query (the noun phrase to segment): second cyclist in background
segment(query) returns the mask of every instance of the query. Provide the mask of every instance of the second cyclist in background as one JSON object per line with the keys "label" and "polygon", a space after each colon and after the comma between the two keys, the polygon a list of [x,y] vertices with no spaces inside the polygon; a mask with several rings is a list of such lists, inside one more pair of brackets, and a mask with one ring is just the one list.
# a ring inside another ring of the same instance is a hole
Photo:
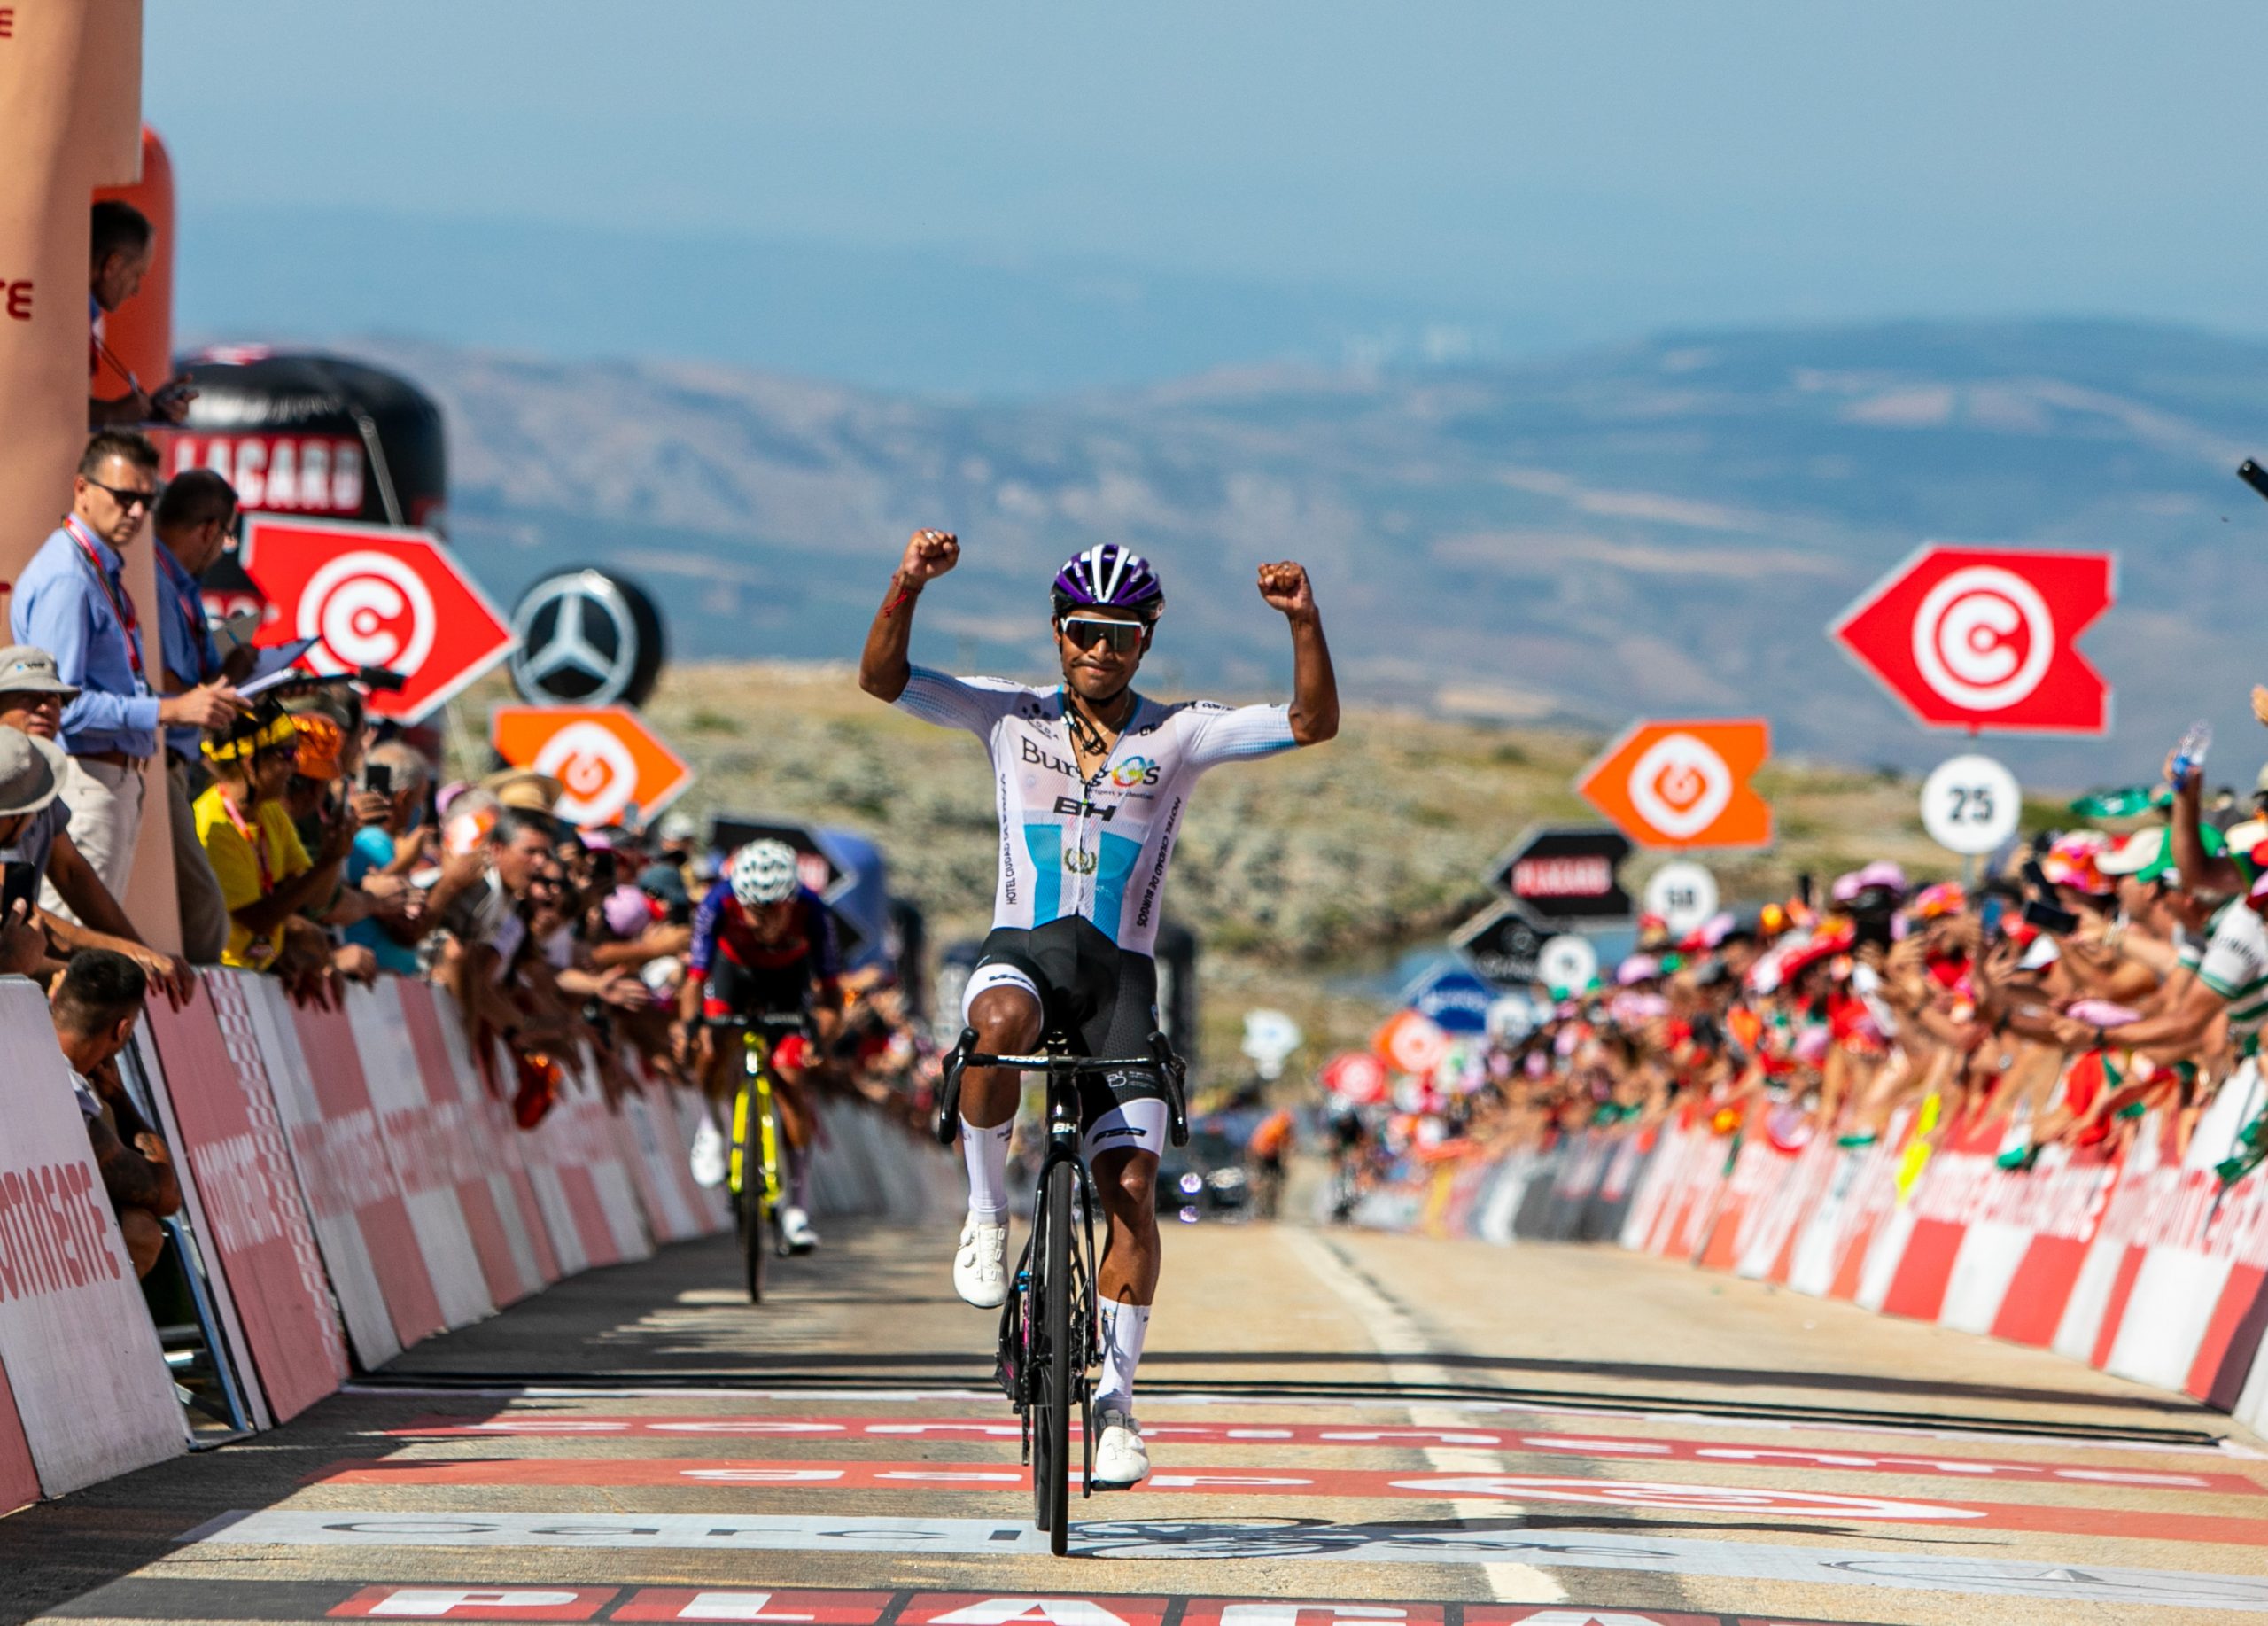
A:
{"label": "second cyclist in background", "polygon": [[799,882],[796,851],[783,841],[766,839],[750,843],[734,853],[722,883],[709,889],[695,914],[693,940],[680,1013],[687,1055],[703,1081],[711,1124],[728,1123],[744,1057],[738,1031],[756,1018],[791,1012],[809,1013],[818,1046],[793,1035],[780,1041],[773,1054],[776,1101],[786,1142],[787,1200],[779,1218],[782,1235],[792,1250],[805,1253],[819,1243],[809,1216],[810,1169],[817,1121],[804,1078],[834,1036],[841,1008],[839,954],[831,915],[821,898]]}

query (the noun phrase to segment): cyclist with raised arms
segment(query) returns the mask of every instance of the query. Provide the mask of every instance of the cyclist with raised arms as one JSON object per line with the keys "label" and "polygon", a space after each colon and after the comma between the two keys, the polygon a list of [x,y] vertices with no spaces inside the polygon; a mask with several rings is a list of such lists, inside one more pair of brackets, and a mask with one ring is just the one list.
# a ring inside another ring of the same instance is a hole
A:
{"label": "cyclist with raised arms", "polygon": [[[1118,544],[1104,542],[1068,560],[1052,582],[1053,632],[1063,679],[1053,689],[947,675],[910,664],[911,621],[922,590],[957,564],[961,548],[951,533],[915,532],[868,635],[859,672],[862,689],[932,723],[968,729],[985,743],[995,772],[1001,833],[994,923],[965,992],[965,1018],[984,1054],[1030,1054],[1048,1030],[1061,1030],[1085,1055],[1142,1054],[1157,1023],[1153,945],[1161,920],[1162,881],[1193,781],[1208,768],[1331,739],[1340,721],[1335,679],[1307,573],[1297,563],[1261,564],[1259,594],[1290,623],[1295,671],[1291,704],[1231,708],[1209,703],[1162,703],[1136,693],[1131,680],[1154,638],[1163,591],[1148,563]],[[1085,1085],[1082,1137],[1107,1223],[1107,1243],[1097,1273],[1105,1367],[1094,1400],[1100,1429],[1094,1466],[1095,1488],[1125,1488],[1146,1477],[1150,1465],[1132,1411],[1132,1386],[1160,1272],[1160,1241],[1154,1211],[1157,1160],[1168,1137],[1168,1109],[1157,1081],[1142,1074]],[[1021,1086],[1016,1070],[970,1068],[961,1079],[961,1132],[971,1200],[953,1269],[957,1292],[980,1308],[999,1307],[1007,1295],[1007,1145]]]}
{"label": "cyclist with raised arms", "polygon": [[[823,1046],[840,1016],[840,962],[832,918],[823,899],[799,882],[796,854],[785,842],[764,838],[735,852],[725,876],[710,887],[695,914],[687,973],[680,999],[683,1040],[697,1068],[714,1116],[720,1109],[728,1124],[743,1059],[740,1044],[718,1042],[718,1029],[735,1030],[762,1015],[807,1012]],[[772,1055],[785,1152],[787,1197],[780,1210],[780,1233],[793,1252],[809,1252],[819,1241],[809,1219],[808,1190],[814,1121],[803,1085],[804,1073],[818,1059],[797,1033],[780,1039]]]}

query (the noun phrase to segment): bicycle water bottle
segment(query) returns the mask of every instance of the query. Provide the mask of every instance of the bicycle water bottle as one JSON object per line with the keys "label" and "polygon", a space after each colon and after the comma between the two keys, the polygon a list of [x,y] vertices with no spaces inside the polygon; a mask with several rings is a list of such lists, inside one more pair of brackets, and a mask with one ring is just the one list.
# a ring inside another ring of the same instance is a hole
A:
{"label": "bicycle water bottle", "polygon": [[2185,732],[2177,745],[2172,768],[2172,780],[2177,788],[2185,783],[2192,774],[2202,770],[2212,741],[2212,727],[2208,720],[2194,721]]}

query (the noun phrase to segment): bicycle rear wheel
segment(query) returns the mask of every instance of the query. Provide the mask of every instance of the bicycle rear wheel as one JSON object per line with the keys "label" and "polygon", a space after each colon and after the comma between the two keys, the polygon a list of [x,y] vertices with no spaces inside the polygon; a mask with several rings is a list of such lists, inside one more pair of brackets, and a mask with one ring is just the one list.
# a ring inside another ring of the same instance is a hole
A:
{"label": "bicycle rear wheel", "polygon": [[1048,1170],[1041,1206],[1044,1233],[1034,1257],[1040,1269],[1038,1293],[1043,1342],[1037,1414],[1035,1419],[1034,1487],[1037,1524],[1049,1534],[1051,1552],[1063,1556],[1068,1544],[1069,1441],[1073,1409],[1072,1365],[1073,1212],[1077,1169],[1068,1161],[1058,1161]]}

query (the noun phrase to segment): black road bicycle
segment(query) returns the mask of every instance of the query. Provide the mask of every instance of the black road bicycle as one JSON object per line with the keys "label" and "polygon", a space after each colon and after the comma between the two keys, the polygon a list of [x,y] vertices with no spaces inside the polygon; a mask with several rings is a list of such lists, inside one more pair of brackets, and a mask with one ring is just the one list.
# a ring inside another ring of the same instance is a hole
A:
{"label": "black road bicycle", "polygon": [[1093,1230],[1096,1203],[1091,1178],[1080,1152],[1080,1080],[1090,1076],[1133,1073],[1154,1078],[1166,1093],[1173,1146],[1187,1143],[1184,1068],[1162,1033],[1152,1033],[1148,1055],[1101,1059],[1075,1054],[1063,1033],[1049,1033],[1039,1055],[998,1055],[977,1053],[975,1031],[966,1028],[945,1062],[939,1101],[938,1140],[950,1147],[959,1132],[960,1078],[965,1067],[1005,1067],[1046,1075],[1046,1147],[1037,1178],[1030,1231],[1001,1313],[997,1377],[1022,1423],[1022,1460],[1031,1468],[1036,1527],[1049,1535],[1052,1552],[1063,1556],[1068,1544],[1070,1428],[1076,1416],[1082,1437],[1082,1496],[1091,1495],[1094,1443],[1091,1374],[1100,1358]]}

